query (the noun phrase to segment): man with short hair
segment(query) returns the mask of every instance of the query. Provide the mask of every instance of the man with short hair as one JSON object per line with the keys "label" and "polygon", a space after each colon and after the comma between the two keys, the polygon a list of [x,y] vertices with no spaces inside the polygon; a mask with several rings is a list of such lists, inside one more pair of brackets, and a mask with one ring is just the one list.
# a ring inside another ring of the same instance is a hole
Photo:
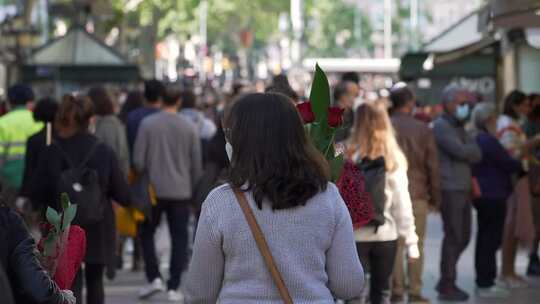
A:
{"label": "man with short hair", "polygon": [[[416,104],[415,95],[407,86],[393,88],[390,92],[390,99],[392,103],[392,122],[395,129],[399,144],[407,159],[408,165],[409,192],[412,199],[416,230],[419,239],[420,259],[410,259],[407,267],[408,271],[409,292],[408,303],[430,303],[422,295],[423,252],[429,208],[437,209],[440,204],[440,182],[438,152],[432,130],[424,123],[415,119],[412,114]],[[403,253],[404,242],[401,238],[398,243],[398,247],[393,276],[392,301],[401,303],[405,290],[405,279]]]}
{"label": "man with short hair", "polygon": [[150,80],[144,82],[144,88],[145,104],[142,106],[132,111],[128,115],[126,129],[127,133],[129,150],[132,155],[134,147],[140,123],[148,116],[154,114],[160,109],[165,88],[161,81],[155,80]]}
{"label": "man with short hair", "polygon": [[163,110],[145,119],[141,124],[136,141],[133,155],[135,167],[137,171],[148,175],[150,182],[156,191],[157,204],[152,207],[151,218],[141,225],[140,235],[143,251],[146,275],[149,285],[141,290],[140,299],[147,299],[165,289],[159,268],[159,264],[156,254],[154,235],[162,214],[166,214],[171,238],[170,275],[167,285],[169,301],[180,301],[184,298],[178,289],[180,285],[181,275],[186,266],[188,255],[188,224],[190,216],[190,205],[193,194],[193,189],[202,174],[202,161],[200,140],[195,126],[186,118],[178,114],[180,103],[180,92],[170,87],[166,91],[163,101]]}
{"label": "man with short hair", "polygon": [[0,118],[0,181],[4,186],[4,198],[8,203],[12,204],[15,200],[22,183],[24,172],[24,164],[26,149],[26,144],[29,137],[41,130],[43,124],[35,121],[33,117],[32,111],[34,103],[34,94],[32,90],[29,86],[22,84],[18,84],[11,86],[8,90],[8,101],[11,107],[11,111]]}
{"label": "man with short hair", "polygon": [[442,100],[444,112],[434,123],[434,134],[439,150],[442,196],[440,209],[445,233],[442,246],[440,267],[441,277],[437,287],[440,300],[449,301],[467,301],[469,297],[467,293],[456,286],[458,260],[470,241],[471,233],[471,222],[472,212],[471,208],[472,180],[471,165],[480,161],[482,156],[481,151],[476,142],[466,133],[464,126],[470,115],[470,107],[467,93],[454,87],[449,86],[443,91]]}
{"label": "man with short hair", "polygon": [[182,106],[180,112],[180,114],[189,119],[196,127],[200,136],[201,140],[208,141],[216,134],[217,128],[213,121],[207,118],[202,112],[197,109],[197,97],[193,91],[189,89],[183,90],[180,97]]}
{"label": "man with short hair", "polygon": [[344,110],[344,116],[343,125],[341,129],[337,130],[335,140],[336,138],[336,142],[340,142],[345,141],[349,137],[354,121],[354,110],[356,94],[356,84],[347,80],[342,82],[338,83],[334,89],[333,95],[334,105],[339,107]]}

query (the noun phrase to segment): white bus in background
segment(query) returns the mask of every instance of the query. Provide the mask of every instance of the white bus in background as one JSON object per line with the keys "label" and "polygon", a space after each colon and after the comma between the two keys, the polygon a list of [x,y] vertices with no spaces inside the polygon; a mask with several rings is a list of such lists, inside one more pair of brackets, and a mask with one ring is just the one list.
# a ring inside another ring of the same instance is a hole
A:
{"label": "white bus in background", "polygon": [[397,77],[401,61],[395,58],[384,59],[380,58],[305,58],[302,63],[303,70],[309,73],[313,72],[316,62],[324,70],[328,77],[331,86],[335,85],[340,79],[342,74],[348,72],[356,72],[360,78],[360,86],[369,99],[376,98],[381,92],[389,88],[397,81]]}
{"label": "white bus in background", "polygon": [[389,59],[373,58],[317,58],[307,58],[303,60],[302,66],[307,70],[313,69],[316,63],[328,74],[335,73],[356,72],[360,74],[377,74],[395,76],[399,70],[400,64],[400,59],[393,58]]}

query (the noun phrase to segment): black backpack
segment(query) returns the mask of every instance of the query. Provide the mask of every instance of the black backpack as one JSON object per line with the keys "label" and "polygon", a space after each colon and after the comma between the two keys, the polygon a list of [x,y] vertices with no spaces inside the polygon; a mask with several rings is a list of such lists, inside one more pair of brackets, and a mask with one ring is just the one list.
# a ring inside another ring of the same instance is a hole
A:
{"label": "black backpack", "polygon": [[72,203],[77,205],[77,214],[73,223],[84,227],[98,223],[104,219],[104,198],[97,171],[86,166],[100,143],[97,140],[86,155],[81,163],[76,165],[62,148],[57,144],[55,144],[68,164],[68,168],[62,171],[58,183],[58,187],[59,193],[67,193]]}
{"label": "black backpack", "polygon": [[385,188],[386,180],[386,172],[385,161],[383,157],[372,160],[367,158],[362,159],[357,165],[361,170],[365,179],[365,188],[371,197],[374,209],[374,218],[366,225],[375,227],[375,231],[377,232],[379,226],[384,225],[385,221],[384,213],[386,202]]}

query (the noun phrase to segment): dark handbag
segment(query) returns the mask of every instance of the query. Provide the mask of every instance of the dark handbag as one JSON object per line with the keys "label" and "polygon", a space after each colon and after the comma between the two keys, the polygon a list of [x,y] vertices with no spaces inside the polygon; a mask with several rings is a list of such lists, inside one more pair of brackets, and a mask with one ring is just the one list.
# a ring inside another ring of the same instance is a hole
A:
{"label": "dark handbag", "polygon": [[263,233],[255,217],[251,208],[248,203],[244,193],[238,189],[234,189],[234,193],[241,208],[260,252],[271,275],[277,287],[284,304],[293,304],[293,301],[274,260]]}
{"label": "dark handbag", "polygon": [[151,194],[149,190],[150,182],[149,178],[147,174],[143,174],[137,175],[133,173],[133,174],[129,188],[130,194],[132,201],[132,207],[138,210],[143,213],[146,218],[150,218],[153,204],[152,201]]}
{"label": "dark handbag", "polygon": [[540,196],[540,163],[534,162],[536,161],[531,161],[528,175],[531,194],[534,196]]}

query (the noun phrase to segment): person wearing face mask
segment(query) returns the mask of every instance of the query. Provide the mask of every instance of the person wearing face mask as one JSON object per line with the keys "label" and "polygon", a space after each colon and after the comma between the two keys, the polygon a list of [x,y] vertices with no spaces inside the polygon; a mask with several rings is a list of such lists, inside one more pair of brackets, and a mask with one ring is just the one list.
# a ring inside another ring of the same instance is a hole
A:
{"label": "person wearing face mask", "polygon": [[476,197],[473,203],[477,213],[478,230],[476,242],[475,260],[477,296],[487,298],[503,298],[509,296],[508,290],[494,285],[497,274],[497,267],[496,254],[501,245],[506,214],[506,202],[513,189],[512,182],[512,176],[518,173],[522,170],[521,162],[511,157],[496,137],[497,123],[497,115],[495,105],[488,102],[484,102],[477,105],[472,114],[472,133],[482,152],[482,160],[473,165],[473,175],[477,179],[480,190],[480,195]]}
{"label": "person wearing face mask", "polygon": [[477,144],[466,132],[464,126],[469,116],[469,109],[466,92],[450,86],[443,91],[442,100],[444,112],[434,123],[434,134],[439,152],[442,198],[440,209],[445,233],[442,246],[440,267],[441,277],[437,287],[440,300],[453,301],[467,301],[469,297],[467,293],[456,286],[457,273],[456,266],[461,255],[469,243],[471,235],[471,206],[470,202],[472,190],[472,183],[471,165],[481,160],[481,151]]}

